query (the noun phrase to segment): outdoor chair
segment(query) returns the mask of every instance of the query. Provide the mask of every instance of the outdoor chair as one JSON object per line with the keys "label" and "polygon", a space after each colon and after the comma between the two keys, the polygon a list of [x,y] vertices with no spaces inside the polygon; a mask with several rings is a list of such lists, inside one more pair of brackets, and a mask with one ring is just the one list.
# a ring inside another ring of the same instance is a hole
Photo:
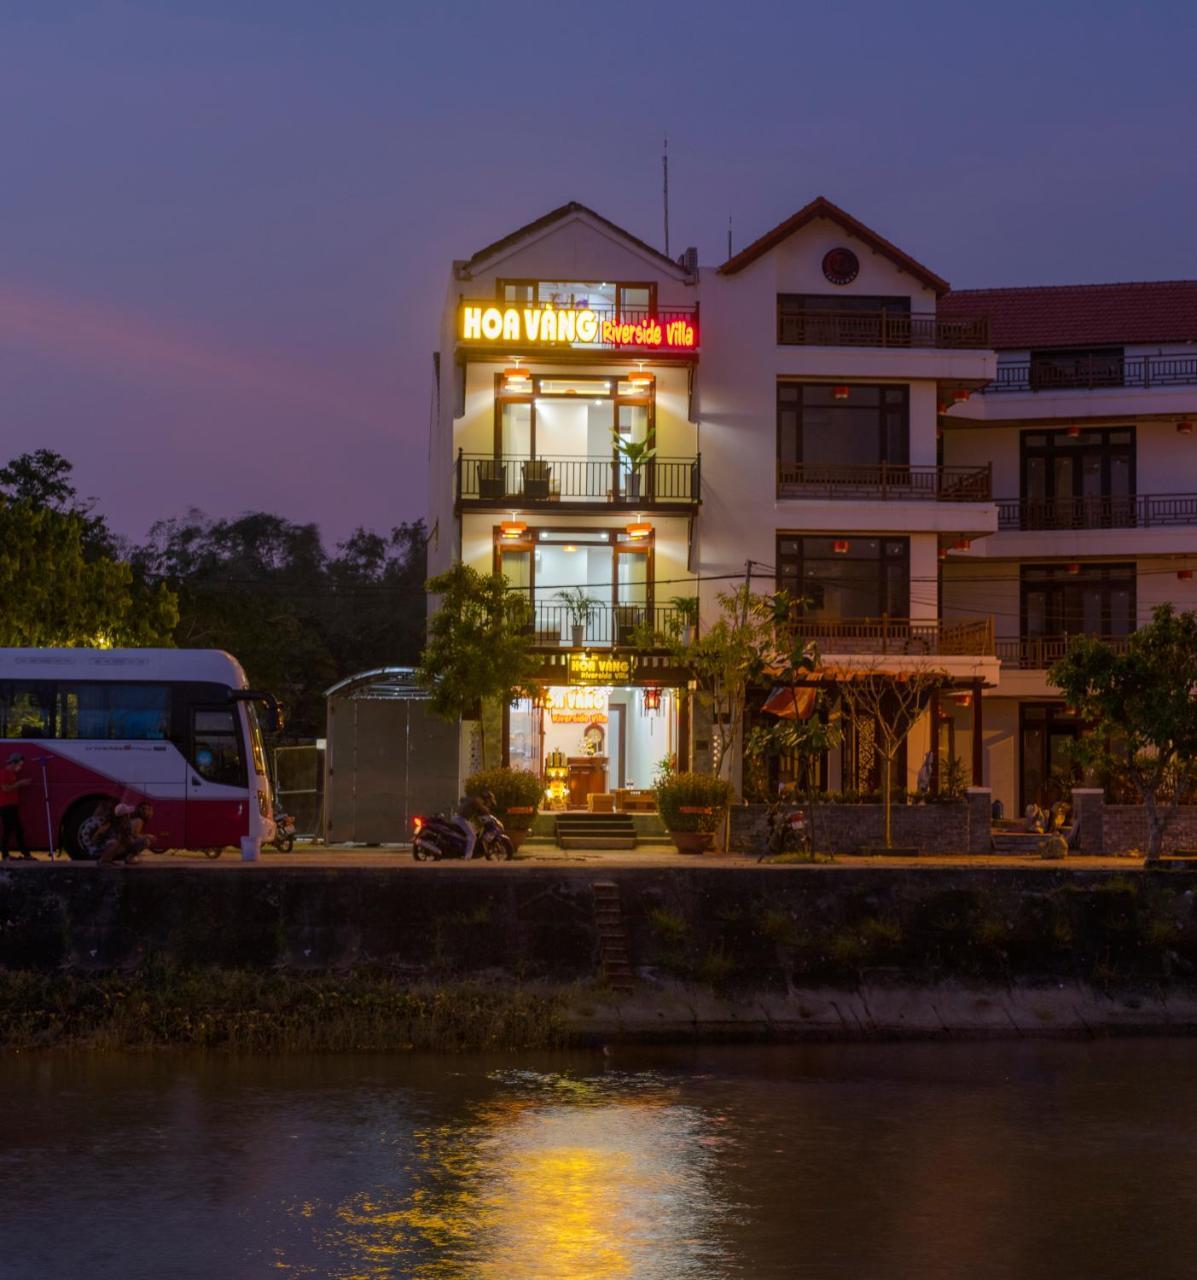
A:
{"label": "outdoor chair", "polygon": [[642,606],[625,606],[614,607],[615,645],[620,646],[628,646],[632,644],[635,630],[644,626],[646,621],[646,609]]}
{"label": "outdoor chair", "polygon": [[478,464],[478,477],[479,497],[485,499],[501,499],[507,497],[506,482],[506,468],[504,464],[496,460],[481,460]]}
{"label": "outdoor chair", "polygon": [[536,460],[522,463],[524,495],[529,499],[548,499],[550,495],[551,473],[551,467],[549,463]]}

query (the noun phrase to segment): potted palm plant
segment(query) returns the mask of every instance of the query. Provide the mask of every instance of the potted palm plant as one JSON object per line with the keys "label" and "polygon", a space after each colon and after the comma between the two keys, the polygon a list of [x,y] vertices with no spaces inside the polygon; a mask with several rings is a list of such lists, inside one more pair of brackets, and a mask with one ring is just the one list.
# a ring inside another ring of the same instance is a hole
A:
{"label": "potted palm plant", "polygon": [[598,606],[598,601],[587,595],[581,587],[564,588],[555,595],[565,607],[570,619],[572,635],[572,647],[579,648],[584,646],[586,628]]}
{"label": "potted palm plant", "polygon": [[675,614],[679,640],[680,644],[687,647],[691,644],[698,622],[699,600],[698,596],[688,597],[677,596],[671,599],[670,605]]}
{"label": "potted palm plant", "polygon": [[656,448],[647,441],[636,441],[626,438],[616,428],[612,434],[616,453],[626,463],[628,470],[626,481],[627,491],[625,496],[631,498],[640,497],[642,489],[641,472],[650,465],[656,454]]}

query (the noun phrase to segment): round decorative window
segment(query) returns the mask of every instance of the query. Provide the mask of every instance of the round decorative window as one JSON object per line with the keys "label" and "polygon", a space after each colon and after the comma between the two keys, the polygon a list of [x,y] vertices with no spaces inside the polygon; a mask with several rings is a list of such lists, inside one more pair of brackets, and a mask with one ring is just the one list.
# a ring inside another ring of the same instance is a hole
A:
{"label": "round decorative window", "polygon": [[857,277],[859,270],[859,260],[851,250],[843,247],[839,247],[829,251],[824,257],[822,263],[822,270],[828,281],[836,285],[847,285]]}

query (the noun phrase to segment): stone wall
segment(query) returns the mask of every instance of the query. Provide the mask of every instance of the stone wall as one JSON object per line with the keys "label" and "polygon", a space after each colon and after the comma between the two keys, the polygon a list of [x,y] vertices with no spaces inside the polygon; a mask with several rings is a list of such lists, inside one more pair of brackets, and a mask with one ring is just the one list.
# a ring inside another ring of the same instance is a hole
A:
{"label": "stone wall", "polygon": [[[1143,805],[1111,804],[1103,805],[1102,822],[1102,851],[1107,854],[1118,854],[1137,849],[1145,851],[1148,843],[1148,822]],[[1164,853],[1180,849],[1197,850],[1197,806],[1186,805],[1180,807],[1165,828],[1163,844]]]}
{"label": "stone wall", "polygon": [[[922,854],[957,854],[989,851],[989,792],[980,790],[965,801],[928,804],[894,804],[892,812],[892,835],[894,847],[915,848]],[[809,808],[813,847],[820,852],[852,854],[861,852],[868,846],[880,846],[884,840],[884,810],[881,804],[815,804]],[[730,847],[733,852],[758,855],[766,849],[768,806],[761,804],[735,805],[731,812]],[[976,810],[982,814],[983,845],[976,849],[970,833],[970,812]]]}

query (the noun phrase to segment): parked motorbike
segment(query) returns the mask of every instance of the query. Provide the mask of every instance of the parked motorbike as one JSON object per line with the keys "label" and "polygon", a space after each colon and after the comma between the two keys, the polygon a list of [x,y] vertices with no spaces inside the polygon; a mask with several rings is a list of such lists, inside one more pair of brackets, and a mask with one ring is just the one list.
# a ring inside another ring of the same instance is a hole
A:
{"label": "parked motorbike", "polygon": [[[465,833],[458,824],[438,813],[432,818],[416,817],[413,822],[412,856],[417,860],[441,860],[465,857],[467,842]],[[514,855],[514,849],[501,821],[492,815],[486,814],[479,819],[479,831],[475,844],[475,856],[481,855],[488,860],[510,860]]]}
{"label": "parked motorbike", "polygon": [[268,843],[281,853],[290,853],[293,849],[296,837],[296,827],[294,818],[281,810],[276,810],[273,815],[275,826],[275,837]]}

